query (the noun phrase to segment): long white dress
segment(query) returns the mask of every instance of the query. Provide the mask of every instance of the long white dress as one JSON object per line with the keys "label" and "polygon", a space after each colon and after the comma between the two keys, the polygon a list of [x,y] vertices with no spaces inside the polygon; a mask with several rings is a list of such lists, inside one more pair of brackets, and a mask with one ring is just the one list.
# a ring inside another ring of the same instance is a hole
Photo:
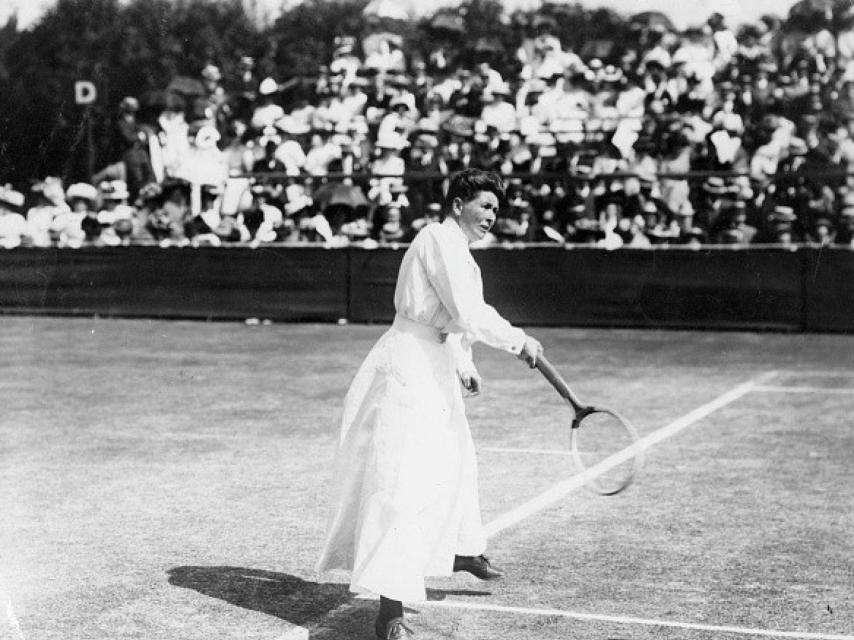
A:
{"label": "long white dress", "polygon": [[465,413],[458,372],[471,366],[470,344],[479,341],[518,355],[526,338],[523,330],[513,327],[484,301],[480,270],[469,251],[467,238],[453,219],[424,227],[403,257],[394,298],[397,315],[392,327],[375,344],[355,376],[345,400],[333,480],[333,506],[325,545],[317,567],[318,571],[350,570],[352,592],[373,592],[395,600],[417,602],[425,600],[424,576],[451,575],[454,555],[480,555],[487,546],[479,509],[475,451]]}

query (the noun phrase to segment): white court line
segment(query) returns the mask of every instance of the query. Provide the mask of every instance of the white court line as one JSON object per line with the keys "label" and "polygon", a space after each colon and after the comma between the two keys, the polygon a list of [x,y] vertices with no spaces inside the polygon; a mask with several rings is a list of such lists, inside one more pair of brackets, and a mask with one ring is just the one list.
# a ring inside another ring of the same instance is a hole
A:
{"label": "white court line", "polygon": [[754,391],[761,392],[788,393],[815,393],[838,394],[854,394],[854,388],[847,389],[843,388],[829,388],[815,387],[799,386],[795,387],[781,386],[767,386],[764,385],[755,387]]}
{"label": "white court line", "polygon": [[776,370],[763,374],[734,388],[663,427],[645,436],[629,446],[580,473],[574,475],[519,506],[499,516],[485,525],[485,534],[490,537],[557,503],[570,493],[593,479],[697,422],[717,410],[737,400],[777,375]]}
{"label": "white court line", "polygon": [[560,455],[570,456],[571,452],[567,450],[538,449],[534,448],[513,448],[491,447],[487,447],[485,448],[480,448],[480,451],[503,453],[541,454]]}
{"label": "white court line", "polygon": [[796,376],[800,378],[807,377],[854,377],[854,370],[849,369],[843,370],[838,370],[828,369],[824,370],[814,369],[801,370],[789,369],[778,369],[777,372],[780,377],[791,376]]}
{"label": "white court line", "polygon": [[800,640],[854,640],[854,635],[772,630],[733,626],[726,626],[621,616],[614,616],[567,611],[556,609],[539,609],[444,600],[421,602],[419,606],[483,611],[569,618],[579,620],[608,622],[627,625],[643,625],[745,635],[795,639]]}

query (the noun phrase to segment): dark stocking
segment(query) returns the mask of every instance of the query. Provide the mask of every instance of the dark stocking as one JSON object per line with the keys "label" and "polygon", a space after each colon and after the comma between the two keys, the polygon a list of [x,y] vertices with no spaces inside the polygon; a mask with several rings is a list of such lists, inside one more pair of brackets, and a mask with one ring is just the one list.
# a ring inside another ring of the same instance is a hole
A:
{"label": "dark stocking", "polygon": [[403,616],[403,606],[401,601],[389,599],[383,596],[380,596],[380,607],[379,616],[382,620],[386,621]]}

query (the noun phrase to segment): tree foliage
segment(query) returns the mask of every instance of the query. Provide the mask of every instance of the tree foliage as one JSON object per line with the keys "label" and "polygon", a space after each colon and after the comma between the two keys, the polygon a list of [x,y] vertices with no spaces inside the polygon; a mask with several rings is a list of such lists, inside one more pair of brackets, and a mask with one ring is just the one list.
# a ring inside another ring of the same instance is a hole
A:
{"label": "tree foliage", "polygon": [[[253,23],[240,0],[58,0],[34,27],[20,32],[13,19],[0,30],[0,181],[12,181],[24,188],[27,182],[51,174],[70,180],[87,179],[91,165],[98,169],[111,160],[111,128],[119,101],[126,95],[142,96],[146,91],[164,89],[176,74],[197,77],[205,64],[217,64],[226,78],[233,75],[241,55],[255,57],[258,77],[270,75],[280,82],[298,75],[314,75],[320,65],[330,62],[336,35],[350,35],[359,38],[375,30],[393,30],[403,36],[409,58],[426,58],[438,37],[429,27],[429,20],[387,23],[363,16],[368,0],[307,0],[284,11],[268,28]],[[446,41],[465,64],[476,62],[475,44],[485,40],[496,44],[494,56],[498,64],[510,64],[523,33],[519,22],[508,19],[499,0],[463,0],[460,9],[467,31]],[[625,26],[613,12],[587,10],[578,5],[546,4],[542,12],[552,16],[564,41],[577,49],[592,38],[619,38]],[[74,104],[74,82],[91,79],[99,91],[98,101],[88,109]]]}

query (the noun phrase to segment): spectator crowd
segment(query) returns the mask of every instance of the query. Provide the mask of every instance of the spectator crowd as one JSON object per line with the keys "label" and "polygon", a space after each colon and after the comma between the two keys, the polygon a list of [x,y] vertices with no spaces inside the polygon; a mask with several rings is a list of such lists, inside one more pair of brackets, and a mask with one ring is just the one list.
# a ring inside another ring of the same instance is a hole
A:
{"label": "spectator crowd", "polygon": [[218,246],[224,243],[321,242],[330,246],[408,242],[423,225],[440,217],[445,175],[473,165],[507,175],[508,193],[496,225],[484,244],[524,242],[577,243],[610,248],[713,244],[806,244],[854,246],[854,101],[854,10],[841,17],[816,12],[804,19],[796,38],[773,16],[734,29],[715,13],[704,24],[680,31],[649,12],[633,26],[634,42],[575,51],[548,15],[515,15],[519,34],[512,57],[496,41],[477,42],[475,59],[463,61],[448,38],[426,52],[410,53],[402,37],[388,31],[336,38],[333,56],[310,78],[281,79],[259,73],[255,59],[241,58],[236,77],[224,77],[214,60],[194,78],[176,78],[166,90],[124,98],[117,113],[115,161],[85,183],[64,184],[56,177],[43,178],[28,193],[0,187],[0,243],[3,247],[156,244],[163,246]]}

